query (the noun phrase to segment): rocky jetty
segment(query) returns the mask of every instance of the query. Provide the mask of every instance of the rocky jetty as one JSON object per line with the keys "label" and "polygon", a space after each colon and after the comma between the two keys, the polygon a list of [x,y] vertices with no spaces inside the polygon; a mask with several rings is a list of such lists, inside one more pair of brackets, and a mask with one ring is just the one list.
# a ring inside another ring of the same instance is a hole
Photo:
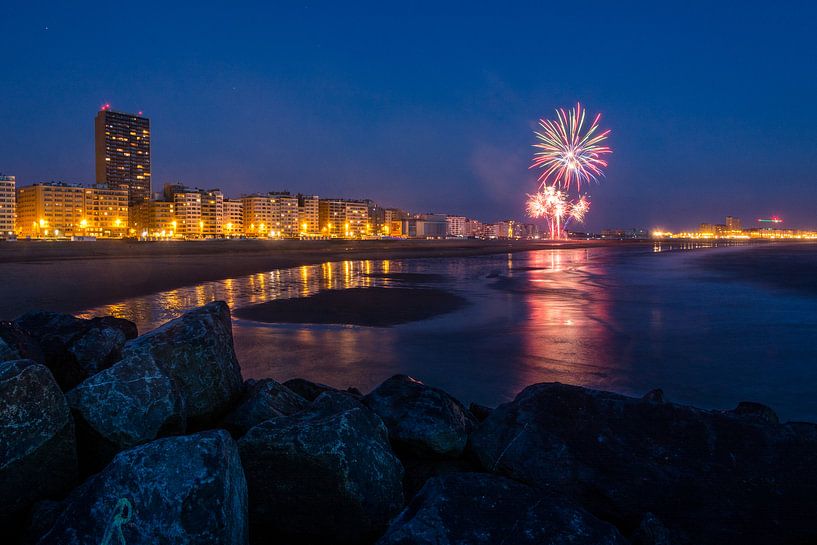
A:
{"label": "rocky jetty", "polygon": [[532,385],[500,407],[466,406],[447,393],[406,375],[393,376],[366,395],[300,379],[243,381],[233,347],[230,311],[224,303],[215,301],[139,337],[132,323],[109,317],[88,320],[42,311],[0,324],[0,518],[5,542],[25,544],[253,543],[402,544],[616,544],[651,545],[817,543],[817,424],[780,422],[773,410],[759,403],[743,402],[732,410],[705,410],[669,403],[658,389],[639,399],[556,383]]}

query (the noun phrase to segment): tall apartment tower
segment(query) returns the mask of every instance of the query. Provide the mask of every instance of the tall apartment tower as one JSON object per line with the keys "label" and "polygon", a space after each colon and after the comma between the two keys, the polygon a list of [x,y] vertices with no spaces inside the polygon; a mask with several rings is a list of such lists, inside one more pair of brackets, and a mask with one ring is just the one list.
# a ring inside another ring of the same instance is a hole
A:
{"label": "tall apartment tower", "polygon": [[141,203],[149,201],[151,194],[151,181],[150,124],[149,119],[138,115],[111,111],[109,105],[104,105],[95,118],[95,139],[96,177],[97,183],[106,184],[112,187],[126,187],[129,192],[129,206],[134,207]]}
{"label": "tall apartment tower", "polygon": [[15,176],[7,176],[0,173],[0,239],[9,237],[14,234],[15,226],[15,216],[16,212],[15,207],[16,203]]}

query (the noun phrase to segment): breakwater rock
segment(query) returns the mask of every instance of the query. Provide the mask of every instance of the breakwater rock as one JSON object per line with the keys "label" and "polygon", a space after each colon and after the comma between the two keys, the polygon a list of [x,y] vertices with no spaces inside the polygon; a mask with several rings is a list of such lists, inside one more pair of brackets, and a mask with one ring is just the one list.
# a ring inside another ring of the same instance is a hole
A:
{"label": "breakwater rock", "polygon": [[229,308],[219,301],[192,311],[140,337],[131,323],[109,317],[84,320],[49,312],[36,312],[0,325],[0,516],[5,542],[38,544],[235,543],[439,544],[544,543],[663,545],[817,543],[817,424],[780,422],[773,410],[759,403],[745,402],[728,411],[703,410],[668,402],[658,389],[639,399],[557,383],[534,384],[500,407],[467,406],[443,391],[401,374],[390,378],[367,395],[301,379],[243,381],[233,347]]}

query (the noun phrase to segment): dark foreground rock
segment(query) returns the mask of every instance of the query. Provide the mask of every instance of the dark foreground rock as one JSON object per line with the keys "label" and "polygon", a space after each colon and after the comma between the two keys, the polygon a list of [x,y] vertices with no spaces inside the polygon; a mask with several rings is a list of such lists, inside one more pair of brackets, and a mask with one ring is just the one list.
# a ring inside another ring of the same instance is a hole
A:
{"label": "dark foreground rock", "polygon": [[385,535],[378,541],[377,545],[470,545],[507,543],[517,545],[624,545],[628,543],[613,526],[597,519],[582,509],[572,505],[559,498],[540,496],[531,488],[502,477],[477,473],[458,473],[430,479],[411,504],[393,521]]}
{"label": "dark foreground rock", "polygon": [[470,413],[475,417],[478,422],[482,422],[490,415],[494,408],[471,402],[468,408]]}
{"label": "dark foreground rock", "polygon": [[58,497],[68,492],[77,479],[77,457],[73,423],[64,397],[53,377],[46,367],[29,360],[16,360],[0,363],[0,527],[8,538],[21,524],[26,510],[37,500]]}
{"label": "dark foreground rock", "polygon": [[165,438],[118,454],[104,470],[81,485],[66,499],[52,526],[37,542],[41,545],[122,544],[133,545],[163,543],[207,544],[233,544],[242,545],[247,543],[247,496],[246,483],[235,443],[226,431],[211,431],[188,436]]}
{"label": "dark foreground rock", "polygon": [[306,408],[309,402],[286,387],[272,379],[264,379],[245,386],[246,393],[238,407],[225,417],[221,425],[235,437],[240,437],[257,424],[274,417],[292,415]]}
{"label": "dark foreground rock", "polygon": [[13,322],[41,347],[45,363],[52,372],[63,390],[67,391],[83,380],[108,367],[120,358],[122,349],[126,341],[137,336],[136,325],[127,320],[111,317],[101,317],[85,320],[70,315],[46,311],[33,311],[19,317]]}
{"label": "dark foreground rock", "polygon": [[345,390],[341,390],[321,383],[315,383],[305,379],[299,378],[294,378],[284,382],[283,385],[299,395],[309,401],[314,401],[320,395],[325,392],[336,391],[342,391],[359,398],[363,397],[360,391],[356,388],[350,387]]}
{"label": "dark foreground rock", "polygon": [[280,417],[268,420],[251,429],[238,443],[249,489],[251,535],[254,542],[309,543],[326,543],[346,544],[372,542],[385,530],[390,519],[403,507],[402,485],[403,469],[389,447],[387,432],[380,419],[347,394],[328,392],[319,397],[309,410],[293,416]]}
{"label": "dark foreground rock", "polygon": [[224,302],[215,302],[194,310],[127,344],[118,363],[86,380],[68,393],[67,398],[77,420],[82,442],[89,457],[104,465],[113,453],[151,440],[160,436],[205,427],[221,417],[241,394],[242,381],[233,346],[229,309]]}
{"label": "dark foreground rock", "polygon": [[432,456],[459,457],[466,445],[469,433],[476,427],[477,421],[459,402],[442,390],[428,386],[417,380],[405,375],[396,375],[387,380],[363,399],[364,404],[376,413],[382,419],[389,431],[389,437],[399,448],[420,456]]}
{"label": "dark foreground rock", "polygon": [[20,326],[13,322],[5,321],[0,321],[0,362],[4,361],[20,359],[25,359],[34,361],[38,363],[45,364],[45,358],[41,348],[32,337],[25,332]]}
{"label": "dark foreground rock", "polygon": [[456,473],[467,473],[481,471],[480,467],[470,459],[462,458],[453,459],[447,458],[432,458],[407,455],[404,453],[399,456],[404,469],[403,490],[407,502],[415,497],[429,479],[434,477]]}
{"label": "dark foreground rock", "polygon": [[777,424],[767,414],[760,418],[746,417],[746,407],[735,414],[703,410],[559,384],[539,384],[526,388],[513,402],[498,407],[472,435],[470,451],[487,471],[500,473],[543,490],[554,491],[578,502],[600,518],[613,522],[628,535],[636,531],[647,513],[652,513],[668,529],[673,544],[774,543],[803,543],[817,541],[817,493],[817,427],[809,424]]}

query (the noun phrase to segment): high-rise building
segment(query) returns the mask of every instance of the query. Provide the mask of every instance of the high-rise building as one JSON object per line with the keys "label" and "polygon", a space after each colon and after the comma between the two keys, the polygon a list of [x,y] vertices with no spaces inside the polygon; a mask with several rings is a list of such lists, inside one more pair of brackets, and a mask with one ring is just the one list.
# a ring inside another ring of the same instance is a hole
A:
{"label": "high-rise building", "polygon": [[726,216],[725,223],[727,231],[733,232],[738,232],[742,230],[742,226],[741,219],[736,217],[730,216]]}
{"label": "high-rise building", "polygon": [[128,189],[99,184],[90,186],[52,182],[35,184],[17,189],[18,217],[16,229],[20,236],[35,238],[60,238],[78,236],[89,236],[111,238],[119,238],[128,234]]}
{"label": "high-rise building", "polygon": [[9,237],[14,234],[15,226],[16,202],[15,177],[0,174],[0,239]]}
{"label": "high-rise building", "polygon": [[129,192],[129,205],[134,206],[151,198],[151,177],[150,126],[149,119],[138,115],[111,111],[107,104],[98,113],[95,119],[95,136],[96,178],[97,182],[115,187],[126,187]]}
{"label": "high-rise building", "polygon": [[224,220],[223,231],[225,236],[230,237],[237,237],[244,235],[243,222],[243,204],[241,200],[237,199],[224,199]]}
{"label": "high-rise building", "polygon": [[298,209],[299,215],[298,219],[299,223],[301,236],[312,237],[320,235],[320,214],[319,197],[315,195],[298,195]]}

